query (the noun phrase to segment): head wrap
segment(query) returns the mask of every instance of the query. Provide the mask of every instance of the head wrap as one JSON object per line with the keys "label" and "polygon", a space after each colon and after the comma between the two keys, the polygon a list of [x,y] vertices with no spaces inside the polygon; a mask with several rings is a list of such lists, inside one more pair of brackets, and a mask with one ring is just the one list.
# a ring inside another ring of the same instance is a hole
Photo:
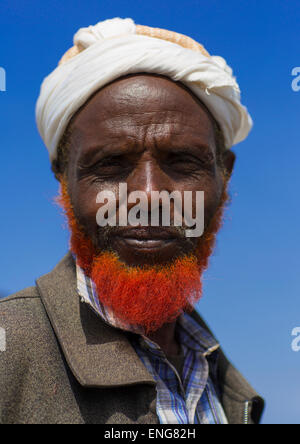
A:
{"label": "head wrap", "polygon": [[71,118],[93,93],[110,82],[124,75],[138,73],[153,73],[167,76],[174,81],[180,81],[186,86],[205,104],[220,126],[224,136],[226,148],[229,148],[246,138],[252,126],[252,120],[246,109],[240,102],[240,90],[231,69],[222,57],[210,56],[202,45],[188,37],[174,32],[137,25],[130,19],[115,18],[101,22],[94,26],[80,29],[74,36],[74,46],[66,52],[56,69],[43,81],[36,107],[36,118],[39,131],[48,149],[51,161],[56,160],[58,144]]}

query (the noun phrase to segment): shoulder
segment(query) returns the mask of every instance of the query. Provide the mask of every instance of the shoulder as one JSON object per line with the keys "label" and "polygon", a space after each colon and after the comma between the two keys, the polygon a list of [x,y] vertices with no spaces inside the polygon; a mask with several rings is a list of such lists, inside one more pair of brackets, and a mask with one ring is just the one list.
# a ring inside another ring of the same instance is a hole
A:
{"label": "shoulder", "polygon": [[51,398],[55,402],[53,397],[56,392],[56,384],[60,383],[65,376],[63,360],[56,337],[42,301],[37,287],[29,287],[0,301],[0,424],[27,423],[34,420],[38,422],[47,417],[47,400]]}
{"label": "shoulder", "polygon": [[3,308],[9,306],[13,306],[17,304],[22,304],[24,301],[26,305],[30,300],[35,299],[39,299],[39,295],[36,287],[34,285],[33,287],[29,287],[11,295],[7,297],[0,299],[0,310],[1,310],[5,309]]}
{"label": "shoulder", "polygon": [[7,366],[11,368],[25,361],[31,360],[42,348],[50,346],[54,339],[52,329],[38,291],[37,287],[31,287],[23,290],[10,296],[0,300],[0,367]]}
{"label": "shoulder", "polygon": [[[49,324],[48,318],[41,295],[39,284],[43,283],[43,288],[50,289],[54,292],[61,286],[62,282],[74,279],[74,263],[72,256],[69,252],[56,266],[51,272],[37,279],[37,285],[26,288],[18,292],[0,300],[0,328],[9,328],[13,333],[21,338],[24,334],[24,337],[32,336],[35,328],[40,328],[44,323]],[[68,275],[68,270],[71,270]],[[70,275],[72,271],[73,275]]]}
{"label": "shoulder", "polygon": [[29,287],[19,292],[0,300],[0,328],[5,329],[9,333],[13,333],[21,338],[24,334],[26,336],[30,330],[34,328],[35,324],[39,323],[39,318],[44,312],[41,300],[38,291],[36,287]]}

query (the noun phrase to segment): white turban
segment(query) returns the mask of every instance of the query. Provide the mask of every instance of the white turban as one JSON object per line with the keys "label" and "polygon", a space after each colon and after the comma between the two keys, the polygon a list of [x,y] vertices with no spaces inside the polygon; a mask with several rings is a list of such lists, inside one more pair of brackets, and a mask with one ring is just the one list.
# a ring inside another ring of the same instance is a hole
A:
{"label": "white turban", "polygon": [[224,136],[226,148],[230,148],[246,138],[252,126],[252,120],[246,109],[240,102],[240,90],[232,71],[223,58],[209,55],[201,45],[185,36],[171,32],[137,25],[130,19],[115,18],[101,22],[94,26],[80,29],[74,36],[74,47],[66,53],[58,67],[43,81],[36,107],[36,118],[39,131],[48,149],[51,161],[56,159],[58,144],[71,118],[93,93],[110,82],[124,75],[144,72],[164,75],[175,81],[180,81],[185,85],[205,104],[221,127]]}

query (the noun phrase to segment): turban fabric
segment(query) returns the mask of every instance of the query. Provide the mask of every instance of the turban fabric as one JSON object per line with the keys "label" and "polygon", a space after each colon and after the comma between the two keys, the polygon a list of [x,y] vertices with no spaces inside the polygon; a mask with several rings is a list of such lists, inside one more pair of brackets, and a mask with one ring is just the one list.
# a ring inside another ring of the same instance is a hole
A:
{"label": "turban fabric", "polygon": [[74,46],[64,55],[56,69],[43,81],[36,107],[36,118],[39,131],[49,152],[51,161],[56,160],[57,148],[71,118],[82,105],[99,89],[114,80],[127,74],[152,73],[163,75],[175,81],[181,82],[193,92],[206,106],[219,124],[224,136],[226,148],[230,148],[246,138],[252,126],[252,121],[247,109],[240,103],[240,90],[231,69],[222,57],[210,56],[203,46],[186,36],[174,32],[137,25],[130,19],[115,18],[101,22],[94,26],[80,29],[74,36]]}

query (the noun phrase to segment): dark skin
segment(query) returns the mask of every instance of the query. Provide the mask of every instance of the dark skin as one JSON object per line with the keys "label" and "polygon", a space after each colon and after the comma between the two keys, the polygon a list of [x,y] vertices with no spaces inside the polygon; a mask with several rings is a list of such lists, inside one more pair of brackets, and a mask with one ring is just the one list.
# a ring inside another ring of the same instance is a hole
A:
{"label": "dark skin", "polygon": [[[116,252],[122,261],[129,265],[142,265],[158,263],[166,263],[183,254],[193,251],[197,244],[197,238],[187,238],[171,229],[158,227],[154,230],[143,228],[132,229],[125,227],[114,230],[107,237],[104,230],[98,227],[95,217],[100,205],[96,203],[96,197],[99,192],[105,190],[113,191],[117,197],[119,182],[127,183],[128,192],[139,190],[147,193],[149,203],[151,191],[205,191],[205,224],[207,225],[217,209],[225,183],[232,171],[235,157],[231,150],[223,153],[223,169],[217,163],[216,141],[212,117],[195,96],[183,86],[164,77],[145,74],[140,74],[119,79],[97,92],[78,113],[72,123],[70,141],[70,152],[67,172],[68,189],[76,216],[95,246],[100,249],[108,248]],[[175,323],[165,325],[150,337],[159,344],[166,354],[177,354],[179,347],[175,337]]]}

